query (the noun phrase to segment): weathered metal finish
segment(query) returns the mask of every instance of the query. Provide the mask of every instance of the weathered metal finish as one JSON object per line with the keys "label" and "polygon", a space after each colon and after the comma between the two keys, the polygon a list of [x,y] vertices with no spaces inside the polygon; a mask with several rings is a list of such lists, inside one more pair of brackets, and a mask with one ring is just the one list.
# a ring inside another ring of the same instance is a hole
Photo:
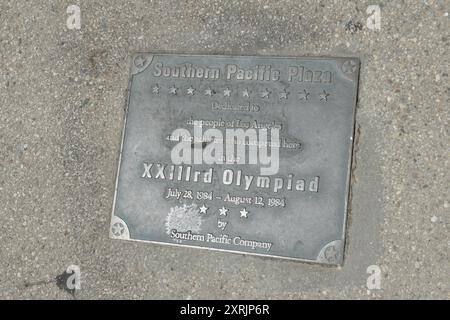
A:
{"label": "weathered metal finish", "polygon": [[[339,265],[343,260],[346,218],[359,70],[359,60],[354,58],[176,55],[139,53],[132,57],[128,102],[110,231],[112,238],[212,249]],[[184,128],[192,132],[194,123],[201,123],[203,128],[214,128],[224,132],[231,128],[280,128],[279,171],[272,175],[262,175],[258,165],[232,163],[236,159],[226,158],[224,164],[172,164],[171,152],[178,142],[170,139],[174,129]]]}

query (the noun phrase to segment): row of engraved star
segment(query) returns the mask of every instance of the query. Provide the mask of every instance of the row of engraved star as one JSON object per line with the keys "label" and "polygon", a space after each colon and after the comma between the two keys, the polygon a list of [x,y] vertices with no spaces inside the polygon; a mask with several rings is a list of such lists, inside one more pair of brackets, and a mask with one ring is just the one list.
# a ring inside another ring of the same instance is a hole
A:
{"label": "row of engraved star", "polygon": [[[311,96],[311,92],[310,92],[305,89],[297,93],[299,100],[310,100]],[[270,95],[274,93],[266,88],[264,90],[257,93],[261,98],[269,99]],[[330,94],[324,90],[319,93],[319,97],[320,101],[328,101]],[[288,95],[292,94],[284,89],[280,91],[279,90],[278,95],[279,99],[288,99]],[[169,93],[173,95],[177,95],[183,90],[173,85],[169,89]],[[216,94],[221,94],[210,88],[208,88],[203,91],[203,95],[208,96],[212,96]],[[241,92],[243,98],[250,98],[253,94],[248,88],[244,88]],[[195,95],[197,90],[191,86],[186,89],[185,93],[191,96]],[[152,88],[152,94],[159,94],[161,91],[161,87],[156,83]],[[228,87],[223,90],[223,97],[231,97],[232,90]]]}
{"label": "row of engraved star", "polygon": [[[244,208],[239,211],[241,219],[242,218],[248,218],[249,211],[246,210],[246,208]],[[227,216],[229,209],[223,206],[222,208],[219,208],[219,215],[222,216]],[[200,213],[206,214],[209,208],[207,207],[203,204],[200,208],[199,206]]]}

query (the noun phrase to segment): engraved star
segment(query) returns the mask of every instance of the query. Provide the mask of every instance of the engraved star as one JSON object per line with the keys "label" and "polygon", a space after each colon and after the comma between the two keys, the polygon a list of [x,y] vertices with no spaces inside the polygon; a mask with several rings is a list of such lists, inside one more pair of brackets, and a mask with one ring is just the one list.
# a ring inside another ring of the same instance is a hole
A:
{"label": "engraved star", "polygon": [[170,93],[176,95],[177,93],[177,88],[174,86],[172,86],[169,90]]}
{"label": "engraved star", "polygon": [[286,91],[286,89],[283,89],[283,91],[280,91],[279,94],[279,99],[287,99],[287,97],[289,93],[289,92]]}
{"label": "engraved star", "polygon": [[352,60],[348,60],[347,62],[346,60],[342,66],[342,68],[343,72],[349,74],[355,72],[357,67],[356,64],[356,62]]}
{"label": "engraved star", "polygon": [[116,223],[112,226],[112,233],[116,236],[121,236],[123,233],[125,228],[123,227],[125,226],[121,225],[123,224],[118,222]]}
{"label": "engraved star", "polygon": [[320,101],[328,101],[328,96],[331,94],[327,93],[324,89],[323,91],[324,92],[319,95],[320,99]]}
{"label": "engraved star", "polygon": [[302,100],[303,100],[307,101],[309,98],[310,93],[305,90],[302,91],[304,92],[299,92],[299,99]]}
{"label": "engraved star", "polygon": [[214,93],[212,89],[211,88],[207,88],[204,92],[204,95],[211,96],[212,96],[213,92]]}
{"label": "engraved star", "polygon": [[228,87],[223,91],[224,96],[226,96],[230,97],[231,91]]}
{"label": "engraved star", "polygon": [[187,89],[187,94],[190,95],[194,95],[194,93],[195,89],[191,86]]}
{"label": "engraved star", "polygon": [[155,94],[159,94],[160,87],[159,87],[157,83],[152,89],[152,92]]}
{"label": "engraved star", "polygon": [[223,205],[223,207],[219,209],[220,215],[226,216],[228,211],[228,209],[226,209]]}
{"label": "engraved star", "polygon": [[249,213],[245,208],[241,210],[240,211],[240,217],[243,218],[248,218],[248,213]]}
{"label": "engraved star", "polygon": [[249,98],[250,91],[249,91],[247,87],[242,93],[243,97]]}
{"label": "engraved star", "polygon": [[338,256],[339,252],[337,250],[334,246],[331,246],[326,249],[324,253],[327,260],[327,261],[331,263],[332,262],[338,260]]}
{"label": "engraved star", "polygon": [[200,213],[206,214],[208,209],[210,209],[204,205],[204,204],[198,209],[200,209]]}
{"label": "engraved star", "polygon": [[266,88],[265,91],[261,92],[261,98],[266,98],[268,99],[271,92]]}
{"label": "engraved star", "polygon": [[137,56],[134,60],[134,63],[136,67],[141,68],[144,66],[147,60],[141,55]]}

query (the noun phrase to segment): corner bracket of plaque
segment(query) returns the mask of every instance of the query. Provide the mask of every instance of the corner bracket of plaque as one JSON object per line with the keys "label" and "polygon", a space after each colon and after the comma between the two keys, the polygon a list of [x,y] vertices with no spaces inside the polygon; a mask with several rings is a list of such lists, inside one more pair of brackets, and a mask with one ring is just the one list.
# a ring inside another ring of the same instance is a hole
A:
{"label": "corner bracket of plaque", "polygon": [[130,71],[131,75],[134,75],[139,73],[145,70],[151,63],[153,59],[153,55],[144,53],[136,53],[131,56],[131,62]]}
{"label": "corner bracket of plaque", "polygon": [[342,240],[335,240],[328,243],[324,246],[322,248],[319,253],[317,257],[317,262],[326,264],[335,265],[342,265],[343,259],[343,251],[344,241]]}
{"label": "corner bracket of plaque", "polygon": [[360,65],[360,60],[357,58],[352,57],[350,58],[346,58],[342,57],[344,58],[335,59],[339,69],[345,78],[346,78],[351,81],[357,82],[359,74],[358,69],[359,71]]}
{"label": "corner bracket of plaque", "polygon": [[128,227],[126,223],[120,218],[114,215],[113,214],[110,225],[110,230],[109,235],[110,233],[110,238],[115,239],[130,240],[130,235]]}

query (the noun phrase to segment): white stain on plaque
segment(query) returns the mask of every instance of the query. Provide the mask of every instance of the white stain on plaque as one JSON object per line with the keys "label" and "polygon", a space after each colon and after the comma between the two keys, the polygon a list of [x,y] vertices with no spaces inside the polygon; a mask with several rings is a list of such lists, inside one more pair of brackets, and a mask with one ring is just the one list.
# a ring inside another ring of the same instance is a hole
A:
{"label": "white stain on plaque", "polygon": [[196,233],[200,231],[201,227],[202,219],[199,213],[199,210],[196,204],[187,205],[185,204],[182,206],[176,206],[171,208],[169,213],[166,219],[165,225],[167,234],[170,235],[172,230],[176,230],[179,232],[185,232],[190,231]]}

